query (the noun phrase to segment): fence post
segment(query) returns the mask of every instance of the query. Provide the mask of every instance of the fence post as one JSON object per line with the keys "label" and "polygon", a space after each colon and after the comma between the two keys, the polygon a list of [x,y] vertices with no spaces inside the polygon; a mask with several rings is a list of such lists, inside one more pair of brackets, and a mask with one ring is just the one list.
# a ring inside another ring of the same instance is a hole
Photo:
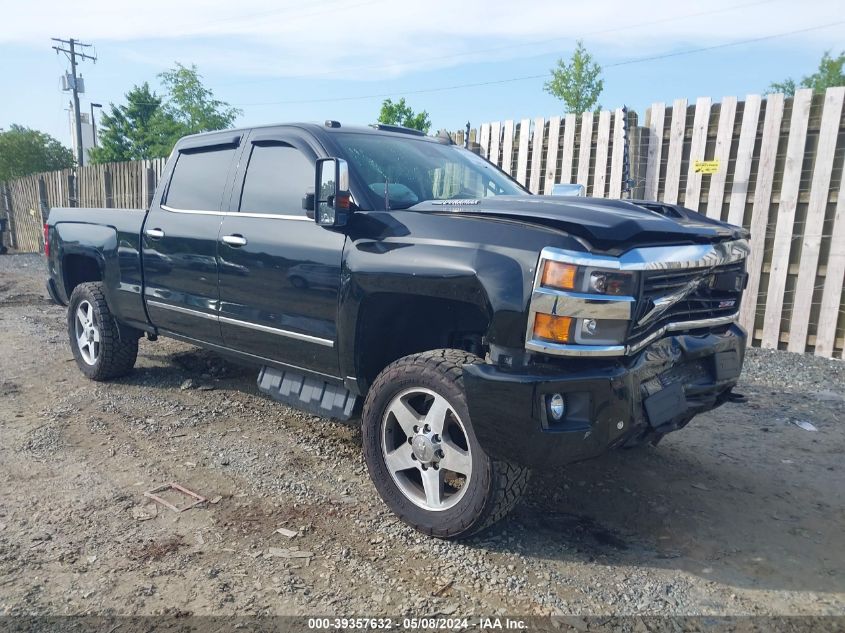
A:
{"label": "fence post", "polygon": [[626,197],[628,199],[645,199],[645,194],[648,158],[651,137],[649,128],[634,124],[628,131],[629,142],[628,147],[628,164],[629,170]]}
{"label": "fence post", "polygon": [[658,200],[660,180],[660,168],[661,164],[665,117],[666,108],[664,102],[656,102],[651,105],[647,112],[645,124],[647,132],[648,146],[644,149],[646,158],[645,167],[642,173],[643,188],[641,196],[645,199]]}
{"label": "fence post", "polygon": [[37,179],[37,189],[39,208],[40,216],[41,220],[40,224],[43,225],[47,221],[50,211],[47,194],[46,184],[44,180],[43,175],[39,175]]}
{"label": "fence post", "polygon": [[149,167],[149,162],[145,160],[142,172],[142,184],[143,204],[145,209],[148,209],[151,205],[156,187],[156,175],[154,170]]}
{"label": "fence post", "polygon": [[2,191],[0,191],[0,197],[2,197],[8,225],[7,230],[9,234],[9,244],[13,250],[17,250],[18,244],[16,233],[16,229],[12,205],[12,199],[10,189],[8,183],[2,183]]}
{"label": "fence post", "polygon": [[104,204],[106,208],[113,208],[114,204],[113,193],[113,184],[111,171],[106,163],[103,170],[103,190]]}
{"label": "fence post", "polygon": [[75,175],[72,171],[67,174],[67,183],[68,199],[69,207],[78,207],[78,201],[77,180]]}
{"label": "fence post", "polygon": [[481,146],[479,140],[478,129],[472,128],[470,132],[468,146],[467,144],[467,149],[481,156]]}

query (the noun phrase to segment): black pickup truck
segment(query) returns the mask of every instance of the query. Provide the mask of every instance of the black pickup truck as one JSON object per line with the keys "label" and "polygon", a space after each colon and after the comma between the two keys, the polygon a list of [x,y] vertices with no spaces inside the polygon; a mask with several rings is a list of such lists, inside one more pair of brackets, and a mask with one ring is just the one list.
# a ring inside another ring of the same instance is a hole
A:
{"label": "black pickup truck", "polygon": [[172,337],[257,365],[259,390],[285,403],[336,420],[362,419],[364,453],[372,480],[387,505],[408,524],[438,538],[473,535],[508,513],[524,490],[530,469],[592,458],[611,448],[654,442],[687,424],[693,416],[730,400],[743,363],[746,333],[735,323],[746,279],[747,232],[677,206],[663,203],[533,195],[489,162],[448,140],[390,126],[348,127],[329,121],[214,132],[181,139],[170,156],[149,210],[54,208],[45,227],[51,297],[68,307],[68,334],[79,369],[93,380],[109,380],[132,370],[141,338]]}

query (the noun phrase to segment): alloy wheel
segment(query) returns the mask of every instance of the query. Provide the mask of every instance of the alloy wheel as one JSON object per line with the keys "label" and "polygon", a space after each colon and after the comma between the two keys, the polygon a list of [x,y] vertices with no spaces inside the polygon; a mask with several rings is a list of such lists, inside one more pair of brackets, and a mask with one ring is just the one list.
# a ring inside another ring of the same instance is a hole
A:
{"label": "alloy wheel", "polygon": [[89,365],[95,365],[99,356],[100,350],[100,331],[94,320],[94,312],[92,304],[86,300],[79,303],[77,307],[75,318],[75,330],[77,346],[84,361]]}
{"label": "alloy wheel", "polygon": [[398,393],[386,407],[383,419],[381,436],[382,454],[392,479],[406,498],[419,507],[431,511],[444,511],[456,505],[467,491],[472,471],[472,455],[465,426],[448,400],[434,391],[424,388],[411,388]]}

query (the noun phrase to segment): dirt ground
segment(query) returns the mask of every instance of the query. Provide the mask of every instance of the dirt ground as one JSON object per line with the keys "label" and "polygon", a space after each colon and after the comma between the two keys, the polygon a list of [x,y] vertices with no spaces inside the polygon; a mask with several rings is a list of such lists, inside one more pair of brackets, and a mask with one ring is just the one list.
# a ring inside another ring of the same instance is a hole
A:
{"label": "dirt ground", "polygon": [[[619,452],[562,470],[534,474],[527,497],[510,517],[477,538],[455,544],[426,538],[407,528],[386,510],[368,479],[361,454],[359,429],[296,412],[257,394],[254,369],[232,365],[213,355],[173,341],[142,342],[136,372],[110,384],[91,383],[76,369],[67,341],[63,308],[49,304],[43,289],[45,267],[38,256],[6,255],[0,261],[0,614],[237,614],[428,615],[515,614],[845,614],[845,373],[842,362],[752,350],[739,391],[748,397],[748,404],[728,404],[653,447]],[[168,482],[177,482],[213,501],[178,514],[148,502],[142,492]],[[795,422],[810,422],[817,431],[800,429]],[[297,533],[291,538],[275,531],[280,527]]]}

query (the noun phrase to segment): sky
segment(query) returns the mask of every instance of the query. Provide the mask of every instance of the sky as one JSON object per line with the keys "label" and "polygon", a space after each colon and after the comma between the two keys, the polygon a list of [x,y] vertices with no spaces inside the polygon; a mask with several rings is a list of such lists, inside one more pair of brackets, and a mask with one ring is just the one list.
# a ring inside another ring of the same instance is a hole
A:
{"label": "sky", "polygon": [[824,50],[845,50],[845,21],[840,0],[686,0],[663,0],[574,2],[566,0],[485,0],[401,2],[394,0],[238,0],[146,0],[142,3],[113,0],[31,0],[24,2],[0,0],[0,69],[4,87],[0,107],[0,129],[15,123],[45,131],[69,146],[71,136],[67,111],[70,95],[61,91],[60,78],[69,68],[68,60],[51,49],[51,37],[76,38],[92,44],[98,62],[84,61],[80,66],[86,89],[81,108],[85,113],[90,102],[122,103],[125,92],[146,81],[158,90],[157,74],[177,63],[194,64],[215,96],[243,110],[238,125],[333,119],[362,125],[376,120],[382,99],[404,97],[415,110],[428,110],[434,129],[456,129],[495,120],[546,117],[565,112],[563,104],[542,89],[558,57],[568,58],[579,38],[603,68],[604,90],[599,102],[608,109],[625,105],[643,114],[650,103],[709,95],[717,102],[722,96],[764,92],[771,82],[813,73]]}

